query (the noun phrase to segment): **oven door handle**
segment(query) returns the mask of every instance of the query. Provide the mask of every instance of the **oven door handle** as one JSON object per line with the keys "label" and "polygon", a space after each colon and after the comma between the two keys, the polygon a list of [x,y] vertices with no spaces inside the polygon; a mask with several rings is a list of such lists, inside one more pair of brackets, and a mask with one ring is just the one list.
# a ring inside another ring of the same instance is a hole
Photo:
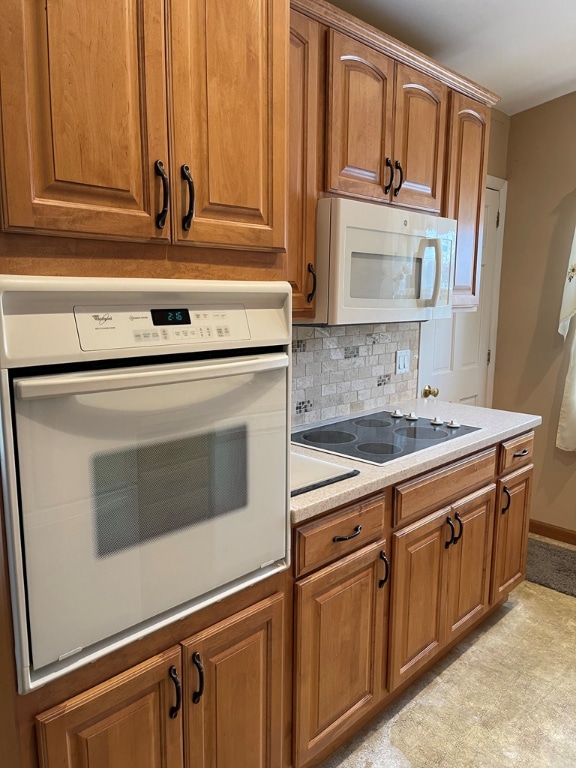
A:
{"label": "oven door handle", "polygon": [[194,363],[186,365],[172,364],[153,370],[141,370],[135,369],[119,371],[110,371],[42,376],[26,379],[15,379],[14,386],[16,397],[21,400],[25,400],[68,395],[77,395],[198,381],[229,376],[264,372],[288,367],[289,359],[287,353],[278,353],[245,357],[236,359]]}

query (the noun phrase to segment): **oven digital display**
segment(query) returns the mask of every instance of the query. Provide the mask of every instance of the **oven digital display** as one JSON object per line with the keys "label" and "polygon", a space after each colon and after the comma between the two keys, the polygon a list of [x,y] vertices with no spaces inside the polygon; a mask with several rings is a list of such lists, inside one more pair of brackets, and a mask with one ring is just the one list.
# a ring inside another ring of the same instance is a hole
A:
{"label": "oven digital display", "polygon": [[189,310],[185,308],[178,309],[151,309],[152,324],[156,326],[160,325],[164,326],[187,325],[191,325]]}

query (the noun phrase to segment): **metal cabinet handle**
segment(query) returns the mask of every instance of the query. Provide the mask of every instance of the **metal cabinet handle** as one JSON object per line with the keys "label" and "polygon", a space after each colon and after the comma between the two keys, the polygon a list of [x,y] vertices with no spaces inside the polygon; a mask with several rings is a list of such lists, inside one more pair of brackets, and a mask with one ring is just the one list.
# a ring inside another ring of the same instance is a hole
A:
{"label": "metal cabinet handle", "polygon": [[195,704],[199,703],[204,691],[204,670],[200,654],[197,652],[195,652],[192,657],[192,662],[196,667],[198,671],[199,679],[199,685],[198,690],[193,692],[192,699],[192,703]]}
{"label": "metal cabinet handle", "polygon": [[163,191],[163,205],[162,209],[156,218],[156,225],[158,229],[163,229],[165,225],[169,207],[170,198],[168,177],[165,170],[164,165],[161,160],[156,160],[154,166],[156,175],[160,177],[162,181]]}
{"label": "metal cabinet handle", "polygon": [[362,525],[357,525],[354,529],[353,533],[347,536],[337,536],[333,537],[333,542],[335,543],[349,540],[354,538],[360,534],[362,530]]}
{"label": "metal cabinet handle", "polygon": [[518,458],[527,456],[529,453],[529,449],[525,448],[520,451],[513,454],[513,458]]}
{"label": "metal cabinet handle", "polygon": [[169,716],[172,720],[176,718],[181,707],[182,699],[182,693],[181,684],[178,676],[176,667],[172,665],[169,669],[169,675],[173,682],[175,687],[176,693],[176,701],[175,705],[170,708],[169,712]]}
{"label": "metal cabinet handle", "polygon": [[510,508],[511,500],[511,495],[509,490],[505,485],[503,488],[504,495],[505,494],[507,498],[506,506],[501,509],[501,514],[505,514],[508,510]]}
{"label": "metal cabinet handle", "polygon": [[378,588],[383,588],[387,582],[389,578],[390,570],[390,564],[385,552],[381,550],[380,554],[380,558],[384,563],[385,568],[384,577],[378,581]]}
{"label": "metal cabinet handle", "polygon": [[395,173],[393,164],[391,160],[388,156],[385,161],[386,167],[390,169],[389,183],[385,185],[384,190],[385,194],[389,194],[392,187]]}
{"label": "metal cabinet handle", "polygon": [[312,263],[308,263],[307,268],[308,273],[312,274],[313,283],[312,287],[312,291],[308,294],[306,299],[307,303],[311,303],[316,293],[317,281],[316,271],[314,266]]}
{"label": "metal cabinet handle", "polygon": [[394,188],[394,192],[393,193],[394,197],[397,197],[402,187],[404,180],[404,174],[403,169],[399,161],[397,159],[395,163],[395,169],[399,170],[400,176],[400,180],[398,186]]}
{"label": "metal cabinet handle", "polygon": [[183,216],[182,223],[182,227],[184,231],[190,231],[192,220],[194,216],[195,202],[195,193],[194,182],[191,174],[190,167],[186,164],[181,165],[181,178],[187,182],[189,194],[189,204],[187,213]]}
{"label": "metal cabinet handle", "polygon": [[455,528],[452,520],[450,516],[448,516],[446,520],[446,522],[449,526],[451,530],[451,536],[449,541],[445,542],[445,547],[447,550],[450,546],[450,545],[454,543],[455,539]]}
{"label": "metal cabinet handle", "polygon": [[456,513],[455,516],[456,521],[459,523],[459,530],[458,534],[454,537],[453,543],[455,544],[462,538],[463,532],[463,522],[459,513]]}

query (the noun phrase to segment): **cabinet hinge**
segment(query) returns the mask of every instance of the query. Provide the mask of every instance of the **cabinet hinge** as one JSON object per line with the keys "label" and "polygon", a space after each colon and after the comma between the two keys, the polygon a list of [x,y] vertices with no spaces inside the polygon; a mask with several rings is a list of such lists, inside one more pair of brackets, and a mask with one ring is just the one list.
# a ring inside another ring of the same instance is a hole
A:
{"label": "cabinet hinge", "polygon": [[498,209],[496,219],[496,228],[499,228],[500,220],[500,212]]}
{"label": "cabinet hinge", "polygon": [[491,349],[488,349],[487,356],[487,365],[489,365],[491,361]]}

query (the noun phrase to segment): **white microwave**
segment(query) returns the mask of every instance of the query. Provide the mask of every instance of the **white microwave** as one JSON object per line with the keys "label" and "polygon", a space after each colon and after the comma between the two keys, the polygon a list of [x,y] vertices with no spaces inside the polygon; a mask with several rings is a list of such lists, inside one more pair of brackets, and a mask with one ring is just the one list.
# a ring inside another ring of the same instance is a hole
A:
{"label": "white microwave", "polygon": [[303,322],[327,325],[421,321],[450,317],[452,309],[452,292],[457,221],[424,213],[399,209],[384,205],[338,198],[325,198],[318,201],[317,218],[317,279],[316,312],[314,319]]}

